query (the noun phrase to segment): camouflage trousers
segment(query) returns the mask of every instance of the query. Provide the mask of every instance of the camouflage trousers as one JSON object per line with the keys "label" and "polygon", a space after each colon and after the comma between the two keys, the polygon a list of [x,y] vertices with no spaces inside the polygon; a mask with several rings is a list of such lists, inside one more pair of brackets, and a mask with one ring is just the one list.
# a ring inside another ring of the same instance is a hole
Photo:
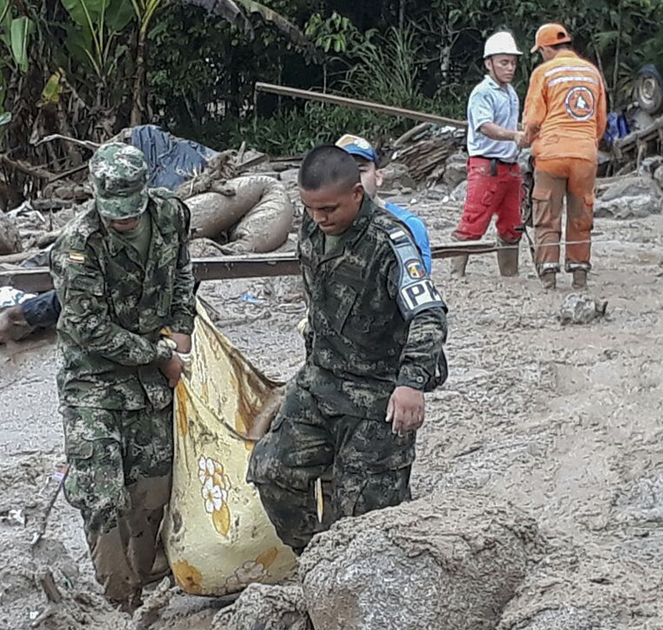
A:
{"label": "camouflage trousers", "polygon": [[[358,516],[373,510],[396,505],[410,498],[409,482],[411,467],[414,460],[414,432],[402,437],[392,434],[391,423],[385,422],[386,409],[376,408],[374,418],[348,415],[330,415],[323,412],[312,394],[300,386],[291,385],[271,429],[255,446],[249,464],[247,480],[256,484],[264,507],[281,540],[300,553],[316,533],[329,528],[334,521],[346,516]],[[322,479],[324,506],[322,523],[318,519],[315,488],[318,478]]]}
{"label": "camouflage trousers", "polygon": [[81,407],[63,407],[65,446],[69,470],[64,486],[65,497],[70,504],[81,511],[86,536],[97,578],[109,600],[121,603],[128,611],[138,605],[142,588],[150,580],[157,552],[157,544],[164,508],[169,499],[173,456],[172,427],[173,417],[172,406],[160,410],[123,411]]}

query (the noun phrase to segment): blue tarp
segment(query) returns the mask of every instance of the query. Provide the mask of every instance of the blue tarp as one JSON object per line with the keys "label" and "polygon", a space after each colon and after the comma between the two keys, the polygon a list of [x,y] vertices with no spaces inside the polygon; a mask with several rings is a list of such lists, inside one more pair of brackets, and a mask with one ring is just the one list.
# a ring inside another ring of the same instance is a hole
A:
{"label": "blue tarp", "polygon": [[150,171],[148,182],[148,187],[161,187],[174,190],[187,181],[195,174],[204,170],[209,160],[218,154],[216,151],[192,141],[177,138],[153,125],[143,125],[132,128],[132,144],[143,151]]}
{"label": "blue tarp", "polygon": [[613,144],[617,139],[625,137],[629,133],[628,124],[626,118],[622,113],[610,112],[607,118],[607,124],[604,136],[605,140],[610,144]]}

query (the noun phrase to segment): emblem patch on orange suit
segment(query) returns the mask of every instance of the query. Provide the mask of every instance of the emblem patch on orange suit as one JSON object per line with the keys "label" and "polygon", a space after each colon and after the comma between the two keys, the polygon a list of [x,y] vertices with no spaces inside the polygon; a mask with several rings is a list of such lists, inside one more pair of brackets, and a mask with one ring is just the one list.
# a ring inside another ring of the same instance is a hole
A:
{"label": "emblem patch on orange suit", "polygon": [[568,114],[574,119],[580,121],[587,120],[593,116],[595,112],[595,96],[589,88],[582,86],[578,86],[569,90],[565,99],[565,106]]}

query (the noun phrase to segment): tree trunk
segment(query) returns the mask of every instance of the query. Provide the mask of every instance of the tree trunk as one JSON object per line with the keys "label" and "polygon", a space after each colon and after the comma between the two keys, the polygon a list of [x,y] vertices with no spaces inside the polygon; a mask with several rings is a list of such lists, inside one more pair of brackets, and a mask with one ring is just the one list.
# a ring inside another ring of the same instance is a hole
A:
{"label": "tree trunk", "polygon": [[146,57],[147,53],[147,33],[146,29],[139,28],[137,36],[136,57],[136,74],[134,82],[133,92],[132,107],[130,123],[132,127],[139,125],[143,123],[146,110],[146,89],[147,61]]}

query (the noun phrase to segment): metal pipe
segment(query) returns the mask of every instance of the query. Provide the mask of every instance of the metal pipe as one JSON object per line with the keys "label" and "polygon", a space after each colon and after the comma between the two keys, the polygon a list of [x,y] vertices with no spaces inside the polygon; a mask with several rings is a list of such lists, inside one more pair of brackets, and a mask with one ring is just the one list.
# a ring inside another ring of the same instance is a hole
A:
{"label": "metal pipe", "polygon": [[463,129],[467,129],[467,122],[402,108],[357,99],[322,93],[261,82],[257,82],[255,86],[256,92],[264,92],[316,101],[359,109],[363,109],[379,113],[407,118],[418,121],[451,126]]}
{"label": "metal pipe", "polygon": [[[298,259],[294,253],[257,254],[208,258],[196,258],[192,260],[193,272],[196,279],[202,281],[260,277],[289,276],[300,274]],[[0,286],[12,286],[25,292],[43,292],[53,288],[52,280],[47,267],[39,267],[30,269],[21,268],[8,271],[0,271]],[[434,246],[431,252],[433,259],[447,258],[464,254],[483,254],[497,252],[498,246],[493,242],[473,241]]]}

